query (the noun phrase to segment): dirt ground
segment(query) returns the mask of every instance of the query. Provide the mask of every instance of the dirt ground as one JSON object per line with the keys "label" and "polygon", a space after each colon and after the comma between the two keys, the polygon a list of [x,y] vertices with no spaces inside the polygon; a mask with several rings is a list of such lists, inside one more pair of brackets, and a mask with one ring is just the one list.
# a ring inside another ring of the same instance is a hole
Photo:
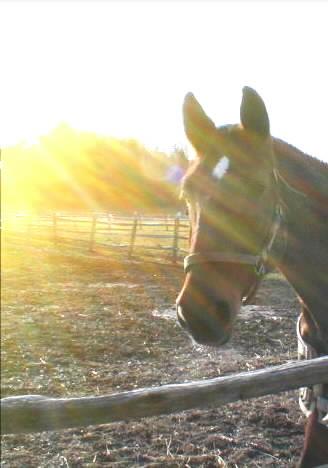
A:
{"label": "dirt ground", "polygon": [[[219,350],[194,345],[176,323],[173,305],[183,279],[182,268],[156,259],[144,261],[137,259],[129,261],[116,253],[102,252],[88,254],[77,245],[54,247],[43,239],[29,244],[18,236],[11,236],[3,242],[2,275],[2,396],[25,394],[42,394],[50,396],[75,396],[98,395],[150,386],[209,378],[284,363],[297,357],[295,326],[298,311],[296,298],[287,283],[275,273],[267,277],[257,295],[255,306],[245,307],[238,320],[232,341]],[[297,403],[296,391],[231,404],[211,410],[197,409],[171,415],[76,429],[23,435],[2,436],[2,467],[161,467],[294,467],[301,450],[304,420]]]}

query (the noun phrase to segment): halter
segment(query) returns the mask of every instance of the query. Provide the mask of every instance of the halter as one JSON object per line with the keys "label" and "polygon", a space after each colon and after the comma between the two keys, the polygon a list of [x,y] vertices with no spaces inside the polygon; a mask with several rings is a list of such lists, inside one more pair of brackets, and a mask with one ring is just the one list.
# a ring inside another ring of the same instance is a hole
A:
{"label": "halter", "polygon": [[204,263],[229,263],[253,266],[256,274],[256,279],[255,281],[244,295],[243,304],[247,304],[255,291],[261,278],[265,275],[265,264],[270,254],[273,245],[276,239],[283,217],[281,205],[278,202],[275,206],[274,211],[273,221],[269,231],[268,240],[259,255],[255,255],[239,253],[216,252],[212,251],[201,253],[194,253],[190,254],[184,258],[184,271],[187,273],[193,265],[196,265]]}

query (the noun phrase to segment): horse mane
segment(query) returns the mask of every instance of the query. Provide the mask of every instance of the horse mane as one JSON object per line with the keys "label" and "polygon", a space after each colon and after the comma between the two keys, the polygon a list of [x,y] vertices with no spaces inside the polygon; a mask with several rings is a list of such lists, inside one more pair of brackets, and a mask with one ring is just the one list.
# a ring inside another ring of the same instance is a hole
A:
{"label": "horse mane", "polygon": [[291,187],[304,194],[315,202],[321,204],[323,209],[328,207],[328,165],[322,161],[304,153],[295,147],[278,138],[273,138],[273,147],[276,158],[277,166],[278,171]]}

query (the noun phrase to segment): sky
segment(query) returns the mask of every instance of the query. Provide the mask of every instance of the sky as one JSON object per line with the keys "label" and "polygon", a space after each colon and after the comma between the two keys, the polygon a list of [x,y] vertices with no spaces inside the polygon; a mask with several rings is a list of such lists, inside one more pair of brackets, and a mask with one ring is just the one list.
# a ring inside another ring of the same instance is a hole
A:
{"label": "sky", "polygon": [[328,162],[327,107],[328,102],[327,29],[328,1],[236,1],[202,0],[104,1],[52,0],[36,1],[0,0],[0,130],[0,144],[1,148],[18,143],[31,144],[63,122],[79,130],[94,131],[103,135],[127,138],[136,138],[149,147],[168,151],[175,146],[185,147],[181,108],[185,93],[192,91],[217,126],[238,122],[242,88],[245,84],[256,89],[265,101],[270,118],[272,134],[285,140],[303,151]]}

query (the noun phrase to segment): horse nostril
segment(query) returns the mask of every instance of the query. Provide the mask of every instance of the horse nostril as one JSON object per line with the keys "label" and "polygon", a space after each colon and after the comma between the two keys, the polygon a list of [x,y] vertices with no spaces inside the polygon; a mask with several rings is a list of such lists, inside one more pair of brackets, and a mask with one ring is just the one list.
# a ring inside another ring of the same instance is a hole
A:
{"label": "horse nostril", "polygon": [[228,303],[220,300],[215,303],[215,308],[216,314],[222,324],[225,325],[229,324],[231,320],[231,314],[230,307]]}
{"label": "horse nostril", "polygon": [[231,315],[230,310],[229,303],[222,300],[214,300],[206,307],[202,307],[198,304],[194,302],[181,303],[181,301],[177,301],[176,308],[177,318],[180,326],[190,334],[197,343],[214,346],[219,346],[228,341],[231,335],[231,326],[230,319]]}

